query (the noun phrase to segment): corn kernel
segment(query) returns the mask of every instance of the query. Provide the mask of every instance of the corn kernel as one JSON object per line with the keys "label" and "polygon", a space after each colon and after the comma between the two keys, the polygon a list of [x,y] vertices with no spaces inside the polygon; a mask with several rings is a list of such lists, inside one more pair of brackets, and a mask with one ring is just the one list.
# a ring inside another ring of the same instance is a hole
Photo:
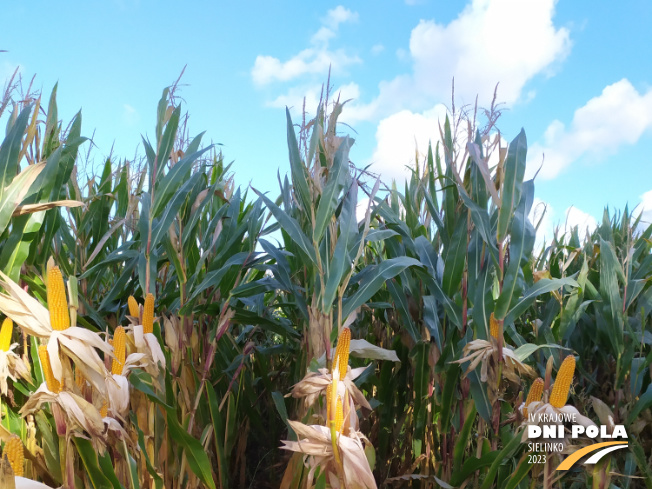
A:
{"label": "corn kernel", "polygon": [[112,362],[112,374],[122,375],[123,368],[125,361],[125,344],[126,336],[124,328],[120,326],[116,328],[114,333],[113,344],[115,357]]}
{"label": "corn kernel", "polygon": [[499,329],[500,327],[499,322],[495,317],[493,312],[492,311],[490,318],[490,334],[493,338],[498,339],[499,335]]}
{"label": "corn kernel", "polygon": [[351,333],[349,328],[343,328],[339,337],[335,356],[333,364],[333,371],[336,364],[337,365],[340,379],[344,378],[347,372],[350,348]]}
{"label": "corn kernel", "polygon": [[50,317],[51,325],[54,330],[62,331],[70,327],[70,317],[63,278],[60,270],[58,266],[54,266],[47,271],[47,283],[46,287],[47,295],[47,300]]}
{"label": "corn kernel", "polygon": [[140,311],[139,306],[136,300],[133,296],[129,296],[128,299],[128,305],[129,313],[132,317],[139,318],[140,314]]}
{"label": "corn kernel", "polygon": [[570,387],[572,383],[576,362],[573,355],[568,355],[564,360],[559,370],[553,386],[549,401],[550,405],[556,408],[562,408],[566,403],[568,398]]}
{"label": "corn kernel", "polygon": [[9,351],[11,344],[12,335],[13,331],[13,321],[9,318],[5,318],[0,329],[0,350],[5,351]]}
{"label": "corn kernel", "polygon": [[51,366],[49,354],[45,345],[40,345],[38,351],[39,356],[46,382],[47,387],[49,391],[55,394],[61,392],[61,385],[59,381],[54,377]]}
{"label": "corn kernel", "polygon": [[152,293],[148,293],[145,298],[144,304],[143,319],[143,329],[145,334],[149,333],[153,333],[154,306],[154,297]]}
{"label": "corn kernel", "polygon": [[4,453],[7,457],[14,473],[14,475],[22,477],[24,474],[24,448],[21,439],[17,436],[13,436],[5,443]]}
{"label": "corn kernel", "polygon": [[527,419],[528,414],[527,407],[532,403],[541,401],[543,390],[544,383],[543,379],[539,377],[535,380],[530,388],[527,398],[525,402],[525,406],[523,410],[523,416]]}
{"label": "corn kernel", "polygon": [[329,383],[326,389],[326,396],[327,418],[327,425],[328,427],[328,423],[331,419],[331,415],[332,391],[332,383]]}
{"label": "corn kernel", "polygon": [[335,418],[334,422],[335,428],[337,432],[341,432],[343,423],[343,405],[341,397],[342,396],[338,396],[336,410]]}
{"label": "corn kernel", "polygon": [[108,405],[106,401],[104,401],[102,406],[100,410],[100,414],[102,418],[103,418],[107,417],[108,413]]}

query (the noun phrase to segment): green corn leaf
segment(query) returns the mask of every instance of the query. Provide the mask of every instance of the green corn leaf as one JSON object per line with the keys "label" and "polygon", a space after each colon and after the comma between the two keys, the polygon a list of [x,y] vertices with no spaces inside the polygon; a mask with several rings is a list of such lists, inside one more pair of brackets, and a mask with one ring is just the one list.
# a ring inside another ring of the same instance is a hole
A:
{"label": "green corn leaf", "polygon": [[573,287],[578,287],[578,283],[573,279],[569,277],[561,279],[541,279],[529,289],[516,301],[511,309],[504,318],[505,325],[511,323],[530,307],[538,296],[566,286]]}
{"label": "green corn leaf", "polygon": [[515,209],[520,201],[521,195],[521,188],[525,172],[527,148],[527,141],[524,129],[522,129],[518,136],[510,143],[504,166],[504,181],[501,190],[501,204],[498,215],[497,236],[497,241],[501,242],[505,239]]}
{"label": "green corn leaf", "polygon": [[298,196],[299,202],[306,216],[310,216],[310,210],[312,203],[307,181],[307,174],[301,159],[298,145],[294,129],[289,110],[286,107],[287,131],[287,140],[292,178],[292,182]]}
{"label": "green corn leaf", "polygon": [[105,475],[103,471],[98,464],[97,454],[94,449],[90,441],[75,436],[73,439],[81,459],[94,489],[111,489],[114,487],[110,480]]}
{"label": "green corn leaf", "polygon": [[317,264],[317,260],[314,249],[308,237],[303,232],[298,222],[282,210],[267,197],[259,192],[255,189],[252,190],[264,201],[267,207],[272,213],[281,226],[288,234],[292,240],[306,255],[316,266]]}
{"label": "green corn leaf", "polygon": [[334,214],[338,205],[338,196],[345,187],[350,179],[349,164],[348,154],[353,141],[352,139],[347,137],[342,140],[339,147],[334,155],[333,164],[328,173],[328,181],[323,190],[317,209],[313,234],[313,238],[316,242],[320,241],[327,226]]}
{"label": "green corn leaf", "polygon": [[187,432],[179,423],[176,417],[176,413],[174,409],[167,408],[167,424],[170,435],[185,451],[189,465],[192,470],[206,486],[212,489],[216,488],[212,474],[210,461],[201,443]]}
{"label": "green corn leaf", "polygon": [[412,258],[403,256],[386,260],[377,265],[370,266],[364,279],[360,284],[357,290],[353,293],[343,305],[342,317],[347,317],[355,310],[370,299],[383,285],[388,280],[394,277],[407,268],[413,266],[418,267],[422,267],[420,262]]}

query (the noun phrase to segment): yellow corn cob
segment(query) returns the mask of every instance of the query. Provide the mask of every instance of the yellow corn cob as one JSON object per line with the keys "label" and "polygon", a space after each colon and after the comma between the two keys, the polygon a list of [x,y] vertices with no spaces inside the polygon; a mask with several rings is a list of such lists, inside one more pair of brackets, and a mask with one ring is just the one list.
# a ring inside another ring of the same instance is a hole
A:
{"label": "yellow corn cob", "polygon": [[47,275],[47,284],[46,288],[47,294],[47,300],[51,324],[52,328],[59,331],[64,330],[70,327],[70,316],[63,279],[60,269],[56,265],[48,270]]}
{"label": "yellow corn cob", "polygon": [[529,391],[527,398],[525,402],[525,406],[523,410],[523,414],[526,420],[528,415],[527,406],[532,403],[541,401],[543,390],[544,383],[543,379],[539,377],[533,383]]}
{"label": "yellow corn cob", "polygon": [[333,368],[337,365],[339,370],[339,375],[340,379],[344,378],[347,372],[349,356],[351,336],[350,328],[344,328],[341,332],[338,341],[336,352],[334,359]]}
{"label": "yellow corn cob", "polygon": [[24,450],[22,440],[17,436],[13,436],[5,443],[4,453],[7,457],[14,473],[14,475],[22,477],[24,474]]}
{"label": "yellow corn cob", "polygon": [[40,345],[38,351],[39,356],[44,374],[48,390],[55,394],[61,392],[61,387],[60,383],[54,376],[52,370],[50,361],[49,354],[45,345]]}
{"label": "yellow corn cob", "polygon": [[491,313],[490,320],[490,333],[493,338],[498,339],[499,333],[499,321],[495,319],[494,314],[495,313]]}
{"label": "yellow corn cob", "polygon": [[553,386],[549,401],[549,404],[556,408],[560,408],[564,406],[568,398],[570,387],[572,383],[575,367],[575,359],[573,355],[568,355],[564,360],[559,370]]}
{"label": "yellow corn cob", "polygon": [[327,427],[332,415],[330,414],[331,410],[332,394],[332,383],[329,383],[326,389],[326,394],[327,420]]}
{"label": "yellow corn cob", "polygon": [[142,321],[144,333],[153,333],[154,304],[154,297],[152,293],[148,293],[145,298],[144,304],[143,319]]}
{"label": "yellow corn cob", "polygon": [[100,410],[100,414],[102,418],[103,418],[107,417],[108,413],[108,405],[106,401],[105,401],[102,406]]}
{"label": "yellow corn cob", "polygon": [[338,396],[336,410],[334,424],[335,422],[335,428],[337,432],[341,432],[343,423],[343,406],[341,396]]}
{"label": "yellow corn cob", "polygon": [[112,362],[112,374],[122,375],[123,368],[125,361],[125,344],[126,336],[124,328],[120,326],[116,328],[114,333],[113,344],[115,357]]}
{"label": "yellow corn cob", "polygon": [[128,305],[129,313],[132,317],[139,318],[140,314],[139,306],[136,300],[133,296],[129,296],[128,299]]}
{"label": "yellow corn cob", "polygon": [[13,331],[13,321],[9,318],[5,318],[0,329],[0,350],[5,351],[9,351],[11,344],[12,335]]}

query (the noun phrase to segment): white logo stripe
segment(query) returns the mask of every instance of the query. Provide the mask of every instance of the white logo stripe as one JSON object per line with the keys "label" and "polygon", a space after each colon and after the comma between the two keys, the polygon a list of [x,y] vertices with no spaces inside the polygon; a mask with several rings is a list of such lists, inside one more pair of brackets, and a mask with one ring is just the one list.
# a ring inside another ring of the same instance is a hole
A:
{"label": "white logo stripe", "polygon": [[605,455],[615,450],[627,447],[629,445],[613,445],[615,446],[610,446],[602,449],[597,452],[584,462],[584,465],[595,464]]}

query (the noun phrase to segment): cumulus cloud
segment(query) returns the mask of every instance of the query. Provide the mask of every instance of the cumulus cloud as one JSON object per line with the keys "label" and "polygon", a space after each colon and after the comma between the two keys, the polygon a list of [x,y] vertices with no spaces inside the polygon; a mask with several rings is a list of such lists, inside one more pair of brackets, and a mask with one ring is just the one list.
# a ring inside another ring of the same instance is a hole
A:
{"label": "cumulus cloud", "polygon": [[550,244],[554,235],[555,229],[559,228],[558,237],[570,232],[577,226],[580,239],[584,239],[596,229],[598,224],[595,218],[591,215],[573,206],[567,208],[561,216],[557,215],[555,209],[547,202],[535,197],[533,203],[529,218],[534,226],[538,226],[535,243],[535,251],[543,246],[544,242]]}
{"label": "cumulus cloud", "polygon": [[644,93],[638,92],[627,79],[623,79],[604,88],[600,95],[589,100],[586,104],[575,111],[572,122],[568,128],[560,121],[556,120],[549,125],[543,137],[543,142],[534,144],[528,152],[528,175],[533,175],[543,162],[539,177],[545,179],[552,179],[574,162],[585,156],[597,160],[614,153],[623,145],[636,143],[643,133],[652,127],[652,88]]}
{"label": "cumulus cloud", "polygon": [[[280,95],[273,100],[266,103],[267,107],[276,107],[280,108],[289,107],[294,109],[294,111],[299,111],[303,110],[304,100],[305,97],[305,110],[308,115],[315,115],[322,92],[322,85],[305,85],[307,86],[294,87],[290,88],[285,94]],[[330,100],[339,98],[340,102],[359,97],[360,91],[358,84],[352,82],[341,86],[332,92]]]}
{"label": "cumulus cloud", "polygon": [[322,21],[324,25],[333,30],[337,29],[341,23],[350,22],[356,22],[359,17],[358,13],[339,5],[333,9],[329,10],[326,16]]}
{"label": "cumulus cloud", "polygon": [[409,53],[412,63],[412,72],[380,84],[377,98],[370,102],[367,111],[359,111],[359,115],[369,119],[380,118],[406,107],[412,110],[420,110],[435,103],[450,99],[451,83],[454,77],[456,98],[463,103],[474,103],[477,94],[481,105],[489,105],[495,86],[499,83],[499,100],[510,104],[533,95],[522,93],[528,81],[539,74],[552,75],[555,66],[567,56],[571,47],[569,29],[556,27],[553,22],[555,0],[536,0],[525,2],[514,2],[510,0],[473,0],[454,20],[445,25],[434,20],[423,20],[412,30],[409,45]]}
{"label": "cumulus cloud", "polygon": [[322,20],[322,25],[315,34],[311,37],[310,46],[284,62],[274,56],[264,55],[257,56],[251,71],[252,78],[255,84],[261,86],[277,81],[286,82],[305,75],[325,75],[330,68],[334,73],[341,71],[347,66],[361,61],[357,56],[349,55],[342,49],[333,50],[329,49],[329,42],[336,34],[341,23],[358,21],[358,14],[341,6],[328,11],[327,15]]}
{"label": "cumulus cloud", "polygon": [[647,228],[652,222],[652,190],[646,192],[640,196],[641,201],[633,213],[635,217],[640,213],[642,213],[641,222],[643,229]]}
{"label": "cumulus cloud", "polygon": [[439,121],[445,117],[446,107],[440,104],[420,114],[405,110],[396,113],[380,121],[376,133],[376,148],[371,159],[372,163],[371,171],[382,175],[384,181],[389,181],[393,178],[401,182],[410,174],[406,166],[414,167],[415,157],[422,161],[427,153],[429,141],[434,145],[439,138]]}

